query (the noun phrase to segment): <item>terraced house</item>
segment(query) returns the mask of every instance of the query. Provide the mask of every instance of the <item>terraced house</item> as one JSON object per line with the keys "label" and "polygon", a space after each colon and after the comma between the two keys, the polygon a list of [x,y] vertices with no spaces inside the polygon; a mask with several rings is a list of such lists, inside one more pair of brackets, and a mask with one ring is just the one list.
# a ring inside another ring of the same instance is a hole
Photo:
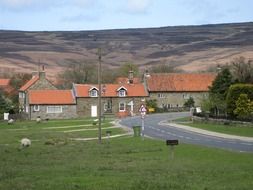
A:
{"label": "terraced house", "polygon": [[30,113],[29,101],[28,92],[31,90],[56,90],[57,88],[46,78],[46,74],[44,70],[43,71],[33,72],[32,77],[30,80],[19,89],[19,104],[20,112]]}
{"label": "terraced house", "polygon": [[[157,103],[160,108],[178,108],[183,107],[184,104],[191,96],[194,100],[196,106],[200,106],[201,100],[208,95],[208,88],[212,83],[215,78],[215,74],[176,74],[171,73],[167,74],[157,74],[145,75],[144,80],[144,84],[142,84],[138,78],[129,77],[125,78],[119,77],[116,84],[103,84],[101,95],[102,109],[101,107],[102,114],[110,114],[120,117],[137,115],[142,104],[145,104],[147,99],[156,99]],[[39,75],[35,76],[20,89],[20,96],[19,98],[21,107],[23,106],[24,110],[29,116],[30,119],[35,119],[40,116],[43,119],[54,119],[82,117],[98,117],[98,100],[99,90],[97,84],[73,84],[72,90],[58,90],[53,86],[51,82],[46,79],[44,72],[40,72]]]}
{"label": "terraced house", "polygon": [[[120,117],[128,116],[137,114],[141,105],[145,103],[145,98],[148,98],[148,93],[145,89],[144,84],[138,83],[135,84],[131,83],[126,83],[122,84],[106,84],[102,85],[102,94],[101,92],[102,100],[102,113],[106,114],[111,113]],[[98,96],[98,86],[91,84],[74,84],[73,89],[76,97],[77,107],[77,114],[80,116],[90,116],[95,117],[97,116],[98,102],[97,98]]]}
{"label": "terraced house", "polygon": [[185,102],[191,97],[195,100],[195,106],[200,106],[200,101],[208,95],[209,88],[208,87],[212,85],[212,83],[216,76],[215,74],[205,73],[201,74],[187,73],[160,73],[158,74],[151,74],[145,77],[147,88],[149,92],[149,99],[156,99],[158,107],[170,109],[171,108],[178,108],[183,107]]}
{"label": "terraced house", "polygon": [[39,117],[43,119],[58,119],[75,118],[77,117],[76,110],[76,99],[72,90],[30,90],[28,93],[28,104],[29,108],[28,115],[29,113],[29,118],[33,120]]}

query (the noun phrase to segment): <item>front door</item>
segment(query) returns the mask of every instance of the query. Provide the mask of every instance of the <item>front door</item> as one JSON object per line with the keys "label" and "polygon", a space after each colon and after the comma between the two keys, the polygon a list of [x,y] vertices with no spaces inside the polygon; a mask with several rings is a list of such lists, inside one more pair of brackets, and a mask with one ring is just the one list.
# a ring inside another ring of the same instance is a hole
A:
{"label": "front door", "polygon": [[97,117],[97,106],[95,105],[96,106],[91,106],[91,117]]}

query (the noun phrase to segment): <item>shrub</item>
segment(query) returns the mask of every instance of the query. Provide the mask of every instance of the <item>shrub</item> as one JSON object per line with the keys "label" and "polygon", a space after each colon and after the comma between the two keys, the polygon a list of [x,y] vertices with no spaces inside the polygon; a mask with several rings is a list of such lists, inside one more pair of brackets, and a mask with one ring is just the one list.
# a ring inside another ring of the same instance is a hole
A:
{"label": "shrub", "polygon": [[227,113],[231,116],[235,116],[234,110],[236,109],[236,102],[240,96],[242,94],[246,94],[251,102],[252,100],[253,102],[253,85],[251,84],[233,84],[235,85],[231,85],[228,91],[226,99],[227,107]]}
{"label": "shrub", "polygon": [[234,114],[240,119],[250,119],[251,116],[253,112],[253,101],[250,101],[250,100],[247,95],[248,94],[240,94],[240,95],[237,101],[236,102],[236,109],[234,110]]}
{"label": "shrub", "polygon": [[195,102],[193,98],[191,97],[184,103],[184,107],[185,107],[189,108],[194,107]]}

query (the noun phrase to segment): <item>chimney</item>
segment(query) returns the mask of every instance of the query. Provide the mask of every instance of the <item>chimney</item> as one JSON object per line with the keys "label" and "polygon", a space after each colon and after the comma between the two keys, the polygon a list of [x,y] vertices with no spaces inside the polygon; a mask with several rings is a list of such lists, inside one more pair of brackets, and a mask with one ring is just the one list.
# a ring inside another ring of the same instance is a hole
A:
{"label": "chimney", "polygon": [[38,76],[38,71],[33,71],[32,74],[32,78],[36,76]]}
{"label": "chimney", "polygon": [[148,70],[145,70],[144,77],[145,78],[149,78],[150,76],[150,74]]}
{"label": "chimney", "polygon": [[133,84],[133,77],[134,79],[133,75],[133,71],[131,70],[129,71],[128,80],[129,84]]}
{"label": "chimney", "polygon": [[46,77],[45,71],[39,71],[39,78],[41,79],[45,79]]}
{"label": "chimney", "polygon": [[45,79],[46,78],[46,74],[44,69],[45,69],[44,65],[42,65],[42,71],[39,71],[39,78],[41,79]]}

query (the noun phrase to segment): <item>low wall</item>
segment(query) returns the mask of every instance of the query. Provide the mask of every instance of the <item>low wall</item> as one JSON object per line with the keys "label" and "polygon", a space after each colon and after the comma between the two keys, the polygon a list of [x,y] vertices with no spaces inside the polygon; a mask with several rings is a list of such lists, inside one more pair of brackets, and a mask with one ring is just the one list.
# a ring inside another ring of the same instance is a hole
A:
{"label": "low wall", "polygon": [[249,122],[237,121],[225,119],[218,119],[207,117],[209,118],[203,117],[193,116],[193,121],[206,122],[221,124],[228,124],[226,125],[233,124],[248,125],[252,125],[253,123],[253,122]]}

